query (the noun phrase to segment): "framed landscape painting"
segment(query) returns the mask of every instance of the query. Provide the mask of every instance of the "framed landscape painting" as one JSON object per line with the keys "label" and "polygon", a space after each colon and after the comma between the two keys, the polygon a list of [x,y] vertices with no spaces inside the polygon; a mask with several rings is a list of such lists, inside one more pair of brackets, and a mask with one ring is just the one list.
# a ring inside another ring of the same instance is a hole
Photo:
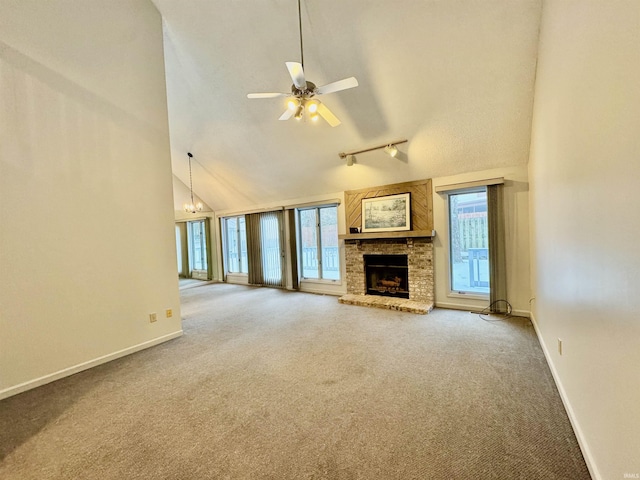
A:
{"label": "framed landscape painting", "polygon": [[377,232],[400,231],[411,230],[410,219],[410,193],[402,194],[362,199],[362,227],[361,232],[366,233]]}

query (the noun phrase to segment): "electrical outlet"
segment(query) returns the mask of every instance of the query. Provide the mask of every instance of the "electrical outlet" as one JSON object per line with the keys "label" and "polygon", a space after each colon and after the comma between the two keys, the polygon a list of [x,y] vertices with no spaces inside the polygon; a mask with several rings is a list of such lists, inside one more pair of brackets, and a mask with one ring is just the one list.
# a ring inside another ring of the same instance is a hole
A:
{"label": "electrical outlet", "polygon": [[171,318],[172,316],[172,309],[166,309],[166,318]]}
{"label": "electrical outlet", "polygon": [[155,313],[150,313],[149,315],[149,319],[150,323],[156,322],[157,320],[157,314]]}
{"label": "electrical outlet", "polygon": [[563,350],[562,341],[559,337],[557,340],[558,344],[558,351],[561,356],[563,354]]}

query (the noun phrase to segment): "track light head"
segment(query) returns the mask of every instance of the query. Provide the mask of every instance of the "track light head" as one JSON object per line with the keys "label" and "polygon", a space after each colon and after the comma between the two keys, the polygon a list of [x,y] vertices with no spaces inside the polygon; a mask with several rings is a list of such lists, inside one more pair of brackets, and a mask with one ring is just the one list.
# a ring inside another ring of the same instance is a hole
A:
{"label": "track light head", "polygon": [[398,151],[397,147],[393,144],[389,144],[384,149],[387,154],[394,158],[397,156]]}

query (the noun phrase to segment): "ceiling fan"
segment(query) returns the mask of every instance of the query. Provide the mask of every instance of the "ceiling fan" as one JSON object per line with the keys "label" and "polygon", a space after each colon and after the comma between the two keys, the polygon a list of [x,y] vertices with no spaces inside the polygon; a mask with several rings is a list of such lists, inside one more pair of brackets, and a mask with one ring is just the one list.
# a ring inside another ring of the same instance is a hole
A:
{"label": "ceiling fan", "polygon": [[340,120],[322,103],[316,97],[320,95],[337,92],[358,86],[358,82],[354,76],[318,87],[313,83],[306,80],[303,68],[304,63],[300,1],[298,0],[298,9],[300,38],[301,62],[285,62],[287,69],[292,80],[291,93],[251,93],[246,96],[251,99],[260,98],[291,97],[287,103],[288,107],[278,120],[287,120],[293,117],[299,120],[302,119],[305,111],[309,112],[309,118],[316,121],[320,115],[332,128],[341,124]]}

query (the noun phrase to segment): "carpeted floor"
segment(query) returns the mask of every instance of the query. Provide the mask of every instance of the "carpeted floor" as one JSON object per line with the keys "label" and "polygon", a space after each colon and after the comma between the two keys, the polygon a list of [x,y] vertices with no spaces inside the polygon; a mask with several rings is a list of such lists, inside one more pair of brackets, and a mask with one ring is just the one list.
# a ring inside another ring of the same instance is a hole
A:
{"label": "carpeted floor", "polygon": [[0,477],[4,479],[430,479],[586,479],[590,477],[530,322],[521,318],[483,320],[476,314],[438,309],[426,316],[339,304],[333,297],[221,284],[210,284],[181,291],[184,337],[5,400],[0,403]]}

